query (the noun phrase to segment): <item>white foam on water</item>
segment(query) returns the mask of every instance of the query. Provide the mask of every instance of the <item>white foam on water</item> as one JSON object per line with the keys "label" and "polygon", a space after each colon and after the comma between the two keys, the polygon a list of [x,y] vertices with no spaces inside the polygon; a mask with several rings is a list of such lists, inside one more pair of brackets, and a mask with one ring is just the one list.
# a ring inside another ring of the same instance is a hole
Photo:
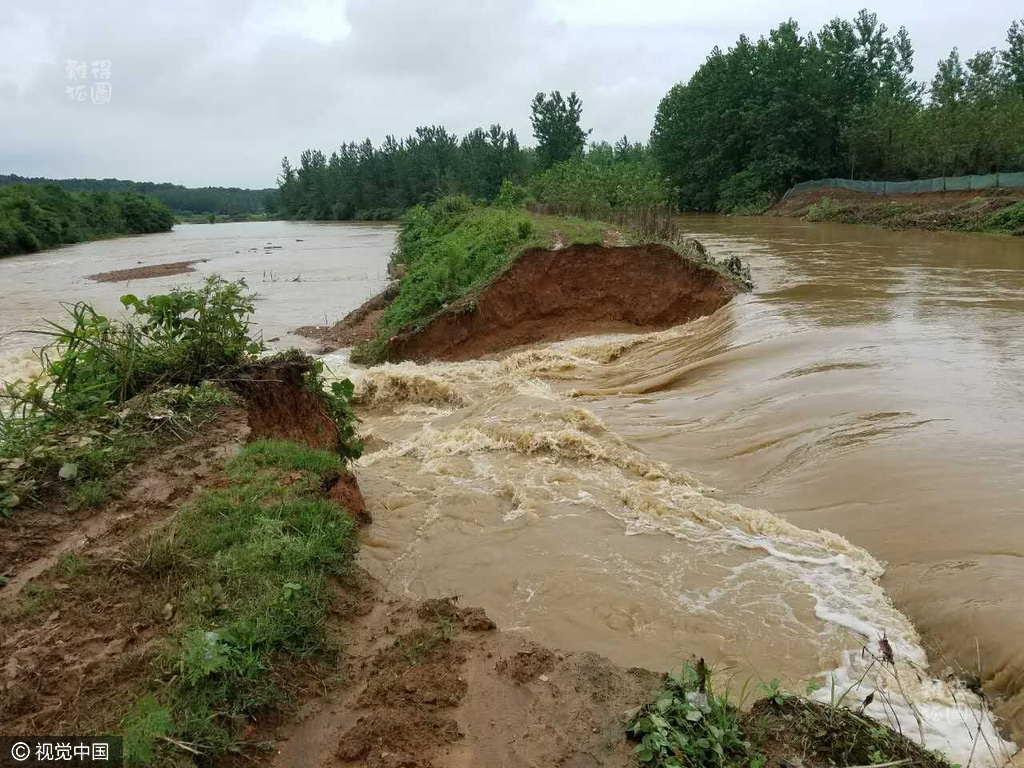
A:
{"label": "white foam on water", "polygon": [[[823,647],[843,648],[834,668],[821,673],[826,683],[814,696],[824,702],[839,700],[855,708],[872,692],[876,694],[866,713],[963,765],[1000,766],[1017,748],[1002,739],[982,700],[956,683],[929,677],[927,656],[912,623],[894,607],[878,582],[885,569],[873,556],[833,532],[804,530],[769,512],[712,499],[687,473],[647,456],[611,432],[595,415],[554,392],[547,380],[575,378],[641,344],[659,342],[692,332],[687,326],[655,334],[575,340],[517,353],[498,361],[384,365],[368,369],[353,368],[347,361],[327,359],[332,370],[355,381],[357,401],[371,408],[387,408],[422,425],[413,434],[361,458],[360,466],[369,467],[402,458],[416,458],[425,471],[448,475],[452,457],[469,457],[473,477],[450,476],[451,483],[483,486],[514,501],[503,519],[511,524],[535,506],[531,495],[569,507],[597,504],[595,496],[619,501],[601,510],[621,521],[626,535],[672,535],[710,569],[722,572],[716,587],[702,591],[689,588],[682,578],[671,586],[673,600],[687,611],[725,617],[732,602],[755,599],[774,627],[820,635]],[[572,496],[551,498],[548,479],[542,467],[510,474],[504,455],[521,455],[571,468],[576,490]],[[790,601],[811,599],[818,627],[795,617]],[[884,637],[892,648],[893,663],[886,662],[880,641]]]}

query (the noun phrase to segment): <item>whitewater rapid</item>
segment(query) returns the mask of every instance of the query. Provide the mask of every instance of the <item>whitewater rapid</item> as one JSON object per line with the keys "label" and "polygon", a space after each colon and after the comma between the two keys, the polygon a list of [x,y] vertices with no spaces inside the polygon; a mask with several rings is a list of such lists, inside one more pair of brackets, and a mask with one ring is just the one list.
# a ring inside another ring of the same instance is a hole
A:
{"label": "whitewater rapid", "polygon": [[[801,680],[817,682],[816,699],[857,707],[874,692],[865,712],[962,765],[1003,765],[1016,749],[1002,739],[983,701],[953,678],[936,680],[917,632],[878,584],[885,568],[867,552],[833,532],[804,530],[765,510],[729,503],[685,470],[650,457],[612,432],[586,405],[602,378],[603,369],[639,347],[707,335],[714,316],[658,334],[588,338],[540,346],[499,359],[458,363],[388,364],[366,369],[350,365],[344,353],[324,358],[333,376],[352,378],[368,449],[356,470],[384,534],[369,543],[366,564],[393,587],[419,597],[453,590],[470,596],[513,627],[558,646],[600,650],[620,662],[670,665],[694,652],[756,680],[779,675],[793,687]],[[597,515],[614,521],[619,542],[592,538]],[[642,606],[623,618],[603,612],[628,594]],[[649,551],[633,547],[636,541],[657,542]],[[892,649],[894,664],[886,662],[884,638]]]}

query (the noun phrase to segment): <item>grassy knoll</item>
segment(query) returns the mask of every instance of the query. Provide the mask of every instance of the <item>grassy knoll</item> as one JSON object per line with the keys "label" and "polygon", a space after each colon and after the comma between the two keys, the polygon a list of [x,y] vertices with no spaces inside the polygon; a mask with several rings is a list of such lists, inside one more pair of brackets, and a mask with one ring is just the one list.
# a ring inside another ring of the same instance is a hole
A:
{"label": "grassy knoll", "polygon": [[0,188],[0,257],[37,251],[62,245],[123,235],[142,234],[170,231],[174,223],[174,213],[157,199],[133,193],[74,193],[53,185],[39,186],[15,185]]}
{"label": "grassy knoll", "polygon": [[[56,494],[65,496],[73,505],[98,505],[115,482],[118,471],[162,437],[179,438],[196,430],[234,396],[207,381],[228,378],[231,372],[256,359],[263,345],[248,332],[253,299],[243,282],[230,283],[213,276],[198,290],[178,290],[142,299],[128,294],[121,301],[133,313],[125,321],[102,316],[85,302],[67,306],[66,320],[49,323],[40,333],[49,343],[39,351],[43,371],[31,380],[6,385],[0,393],[0,520],[20,507],[32,505]],[[351,419],[346,403],[336,402],[348,392],[339,384],[324,396],[336,418]],[[322,367],[313,370],[311,387],[318,388]]]}
{"label": "grassy knoll", "polygon": [[[128,764],[173,765],[214,764],[219,756],[253,748],[241,731],[254,717],[284,711],[306,687],[332,674],[325,668],[336,652],[327,616],[340,595],[328,582],[351,571],[356,542],[353,518],[335,502],[324,498],[325,488],[346,470],[343,456],[277,440],[261,440],[247,446],[224,467],[221,480],[183,505],[174,519],[153,534],[101,546],[70,553],[26,586],[17,597],[0,604],[0,618],[10,642],[4,653],[17,653],[28,668],[0,701],[0,718],[12,727],[25,728],[25,718],[54,732],[123,733]],[[84,680],[75,666],[96,636],[116,652],[96,656]],[[45,704],[54,698],[60,701],[56,711]],[[49,640],[56,632],[62,641],[56,646]]]}
{"label": "grassy knoll", "polygon": [[422,327],[456,301],[466,301],[488,285],[528,249],[559,247],[571,244],[599,244],[610,239],[620,244],[661,242],[749,288],[749,275],[738,261],[719,263],[709,257],[699,244],[685,237],[678,229],[672,216],[654,208],[613,212],[613,222],[589,220],[572,215],[576,209],[556,209],[556,214],[528,212],[520,205],[503,205],[501,200],[489,206],[475,204],[464,197],[448,197],[428,207],[416,206],[402,217],[398,245],[388,270],[400,280],[396,294],[377,324],[377,338],[355,347],[353,361],[371,364],[384,360],[388,340],[399,331]]}

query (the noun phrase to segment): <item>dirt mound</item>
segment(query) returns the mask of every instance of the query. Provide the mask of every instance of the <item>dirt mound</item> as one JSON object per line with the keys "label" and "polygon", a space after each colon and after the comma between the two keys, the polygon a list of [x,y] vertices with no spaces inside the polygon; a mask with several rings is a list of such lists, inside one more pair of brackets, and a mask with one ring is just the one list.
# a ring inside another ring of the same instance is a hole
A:
{"label": "dirt mound", "polygon": [[152,278],[191,273],[195,271],[193,264],[207,261],[203,259],[159,264],[100,273],[88,276],[88,279],[98,282],[118,282],[139,279]]}
{"label": "dirt mound", "polygon": [[512,656],[499,660],[495,667],[496,671],[500,674],[508,677],[518,683],[523,684],[541,676],[552,667],[555,660],[554,654],[548,649],[536,644],[532,644],[525,649],[517,652]]}
{"label": "dirt mound", "polygon": [[312,371],[313,359],[301,353],[286,353],[273,357],[264,359],[236,371],[225,384],[244,398],[252,438],[271,437],[297,442],[315,449],[334,451],[339,450],[341,437],[323,399],[306,386],[306,377]]}
{"label": "dirt mound", "polygon": [[595,245],[570,245],[557,250],[537,249],[526,251],[513,265],[486,288],[448,308],[424,327],[398,334],[389,341],[387,356],[390,360],[411,359],[465,360],[520,345],[587,334],[667,328],[713,312],[726,303],[739,291],[735,282],[718,271],[685,258],[666,246],[650,244],[637,246],[607,247]]}
{"label": "dirt mound", "polygon": [[332,350],[343,347],[349,347],[376,339],[378,324],[391,302],[397,294],[399,283],[394,282],[381,292],[347,315],[340,321],[331,326],[303,326],[294,330],[295,334],[322,342],[326,349]]}

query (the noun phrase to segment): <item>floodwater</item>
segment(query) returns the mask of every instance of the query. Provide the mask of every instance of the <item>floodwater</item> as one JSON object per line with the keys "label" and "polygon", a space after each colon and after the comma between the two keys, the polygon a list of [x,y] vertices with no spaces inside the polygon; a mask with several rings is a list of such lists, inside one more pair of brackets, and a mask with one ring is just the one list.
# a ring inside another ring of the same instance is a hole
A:
{"label": "floodwater", "polygon": [[[785,220],[688,217],[682,223],[717,256],[739,255],[750,263],[757,288],[711,316],[663,333],[582,339],[532,347],[493,360],[355,369],[341,353],[327,358],[338,374],[355,378],[368,450],[356,469],[375,516],[361,552],[364,565],[394,589],[419,597],[458,593],[467,604],[482,604],[501,626],[562,648],[596,650],[621,663],[666,668],[694,654],[733,670],[739,682],[779,676],[794,691],[814,677],[826,685],[817,695],[855,702],[878,690],[869,712],[949,752],[962,764],[995,764],[1006,753],[977,697],[944,678],[956,666],[981,676],[1005,732],[1024,740],[1024,311],[1024,241],[952,234],[898,233]],[[84,245],[0,262],[4,290],[0,332],[23,326],[64,299],[88,298],[112,307],[124,289],[143,294],[214,272],[245,277],[263,296],[255,318],[266,334],[290,343],[288,328],[338,318],[381,285],[394,233],[392,227],[269,223],[183,227],[171,234]],[[92,272],[187,258],[210,258],[197,275],[107,286],[83,281]],[[897,671],[874,660],[883,634],[895,649]],[[0,340],[14,368],[24,337]]]}

